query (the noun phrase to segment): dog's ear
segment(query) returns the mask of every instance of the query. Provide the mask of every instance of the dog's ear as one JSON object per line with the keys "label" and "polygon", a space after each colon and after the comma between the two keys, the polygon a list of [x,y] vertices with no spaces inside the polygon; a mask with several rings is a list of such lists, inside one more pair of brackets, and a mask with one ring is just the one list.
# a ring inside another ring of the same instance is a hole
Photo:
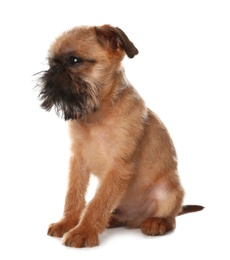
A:
{"label": "dog's ear", "polygon": [[117,27],[113,27],[109,25],[104,25],[100,27],[95,27],[96,31],[96,34],[99,42],[103,47],[111,49],[113,52],[119,50],[124,50],[129,58],[132,58],[139,53],[137,49],[127,36],[121,29]]}

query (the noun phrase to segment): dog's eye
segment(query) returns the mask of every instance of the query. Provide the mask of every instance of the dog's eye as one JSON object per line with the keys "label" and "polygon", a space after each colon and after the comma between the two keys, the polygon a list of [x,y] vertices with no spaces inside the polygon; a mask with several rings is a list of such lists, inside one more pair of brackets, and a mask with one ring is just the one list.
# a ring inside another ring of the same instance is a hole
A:
{"label": "dog's eye", "polygon": [[74,66],[83,61],[82,60],[82,59],[79,58],[74,56],[72,56],[68,58],[68,63],[69,65]]}

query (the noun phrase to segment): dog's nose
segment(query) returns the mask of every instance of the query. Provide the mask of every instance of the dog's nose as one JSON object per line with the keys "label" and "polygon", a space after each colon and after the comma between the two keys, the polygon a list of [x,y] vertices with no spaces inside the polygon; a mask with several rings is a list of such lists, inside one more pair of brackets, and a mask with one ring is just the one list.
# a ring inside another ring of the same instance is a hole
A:
{"label": "dog's nose", "polygon": [[52,66],[51,66],[49,70],[51,73],[55,75],[55,74],[60,73],[62,69],[63,69],[61,65],[57,64],[56,64]]}
{"label": "dog's nose", "polygon": [[52,57],[48,58],[48,61],[50,68],[55,68],[53,69],[60,67],[62,64],[62,60],[61,59],[56,57],[52,58],[50,58]]}

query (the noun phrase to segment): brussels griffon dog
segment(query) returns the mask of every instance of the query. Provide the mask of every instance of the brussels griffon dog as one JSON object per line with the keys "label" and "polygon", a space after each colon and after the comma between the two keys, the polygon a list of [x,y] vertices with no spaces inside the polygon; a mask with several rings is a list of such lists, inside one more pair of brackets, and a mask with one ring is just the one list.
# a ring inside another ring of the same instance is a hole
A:
{"label": "brussels griffon dog", "polygon": [[[182,206],[184,192],[178,176],[176,153],[173,143],[165,127],[159,119],[151,110],[147,108],[142,98],[126,78],[121,62],[125,55],[131,58],[138,54],[138,50],[121,29],[106,25],[98,27],[76,27],[62,34],[51,46],[48,57],[49,63],[49,69],[42,74],[39,86],[40,92],[41,107],[49,111],[53,106],[58,115],[68,121],[71,141],[71,149],[72,155],[70,161],[69,180],[63,216],[60,221],[49,226],[48,235],[59,237],[63,237],[63,244],[74,247],[91,247],[99,244],[99,235],[107,227],[127,226],[133,228],[140,228],[145,235],[162,235],[174,229],[176,216],[185,213],[201,210],[203,206]],[[86,205],[85,195],[91,172],[99,178],[99,186],[93,199]]]}

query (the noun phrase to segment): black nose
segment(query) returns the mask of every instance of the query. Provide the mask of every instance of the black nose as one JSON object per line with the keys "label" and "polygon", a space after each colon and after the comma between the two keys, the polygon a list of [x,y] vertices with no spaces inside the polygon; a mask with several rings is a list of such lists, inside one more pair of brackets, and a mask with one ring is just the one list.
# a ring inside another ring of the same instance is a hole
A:
{"label": "black nose", "polygon": [[50,76],[53,77],[58,75],[58,74],[60,75],[66,72],[66,67],[62,65],[56,64],[52,66],[51,65],[48,71]]}
{"label": "black nose", "polygon": [[54,57],[56,58],[48,58],[49,66],[51,67],[57,65],[61,65],[62,64],[62,60],[60,58]]}

